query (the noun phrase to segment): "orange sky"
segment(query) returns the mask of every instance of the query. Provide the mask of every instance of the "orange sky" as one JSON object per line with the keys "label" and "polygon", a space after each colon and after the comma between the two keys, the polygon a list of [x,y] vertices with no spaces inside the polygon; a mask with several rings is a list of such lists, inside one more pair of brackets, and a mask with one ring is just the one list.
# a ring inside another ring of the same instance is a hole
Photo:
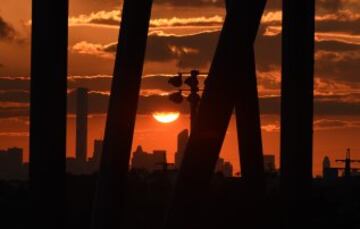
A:
{"label": "orange sky", "polygon": [[[188,125],[186,114],[182,114],[179,120],[174,123],[165,125],[157,123],[149,116],[149,112],[170,109],[187,113],[187,103],[180,107],[170,104],[164,96],[174,90],[166,84],[167,76],[195,68],[207,73],[210,64],[224,16],[224,11],[221,1],[191,0],[154,0],[142,88],[134,145],[142,144],[147,151],[161,148],[168,150],[170,162],[175,150],[177,133]],[[360,158],[360,144],[358,140],[360,135],[360,67],[360,0],[318,0],[317,5],[316,27],[315,104],[315,117],[314,148],[315,170],[318,174],[323,155],[328,154],[333,158],[342,156],[347,147],[352,148],[354,157]],[[92,116],[89,122],[89,151],[92,152],[92,140],[102,137],[104,120],[114,61],[114,48],[116,44],[121,7],[121,0],[70,0],[69,31],[69,90],[82,86],[90,88],[90,112]],[[0,149],[13,146],[23,147],[28,158],[28,114],[30,58],[31,0],[0,0]],[[281,21],[280,0],[269,0],[256,44],[256,51],[259,93],[261,97],[264,152],[279,155],[279,134],[278,130],[279,116],[278,102],[280,91],[280,45]],[[229,130],[222,154],[225,159],[232,161],[238,171],[238,162],[235,130],[232,123]],[[68,154],[74,154],[74,119],[70,117],[68,127]],[[74,99],[70,92],[69,97],[69,113],[74,114]]]}

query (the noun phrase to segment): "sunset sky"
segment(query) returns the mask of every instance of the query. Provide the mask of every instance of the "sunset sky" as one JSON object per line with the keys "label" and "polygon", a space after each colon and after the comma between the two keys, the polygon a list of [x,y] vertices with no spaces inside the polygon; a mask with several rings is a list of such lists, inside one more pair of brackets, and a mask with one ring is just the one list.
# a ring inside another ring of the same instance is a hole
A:
{"label": "sunset sky", "polygon": [[[173,161],[177,133],[189,126],[188,106],[186,102],[181,105],[172,104],[166,95],[176,89],[167,84],[168,77],[180,71],[189,71],[195,68],[203,72],[208,72],[224,17],[223,0],[154,0],[142,86],[134,142],[134,147],[140,143],[146,151],[161,149],[167,150],[169,161]],[[354,158],[360,158],[360,0],[317,0],[316,23],[315,86],[314,157],[314,174],[320,174],[322,157],[327,154],[333,160],[344,156],[346,148],[351,147]],[[80,86],[89,88],[89,154],[92,155],[92,143],[95,138],[102,138],[112,73],[122,5],[122,0],[70,0],[68,62],[69,113],[68,130],[68,155],[74,155],[75,120],[74,118],[75,104],[73,89]],[[28,133],[31,13],[31,0],[0,0],[0,149],[15,146],[24,147],[25,160],[28,160]],[[279,136],[281,37],[281,0],[268,0],[267,6],[256,42],[256,58],[261,109],[264,150],[266,154],[275,154],[279,160]],[[235,164],[235,172],[239,171],[235,123],[232,119],[221,156]],[[151,117],[151,112],[170,111],[181,111],[180,119],[169,124],[159,123]]]}

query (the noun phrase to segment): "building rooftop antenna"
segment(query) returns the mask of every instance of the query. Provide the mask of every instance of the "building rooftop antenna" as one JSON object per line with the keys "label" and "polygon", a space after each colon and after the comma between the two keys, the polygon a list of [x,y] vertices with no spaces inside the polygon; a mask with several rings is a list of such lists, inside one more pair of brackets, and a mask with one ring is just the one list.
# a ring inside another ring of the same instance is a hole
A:
{"label": "building rooftop antenna", "polygon": [[352,160],[351,157],[351,151],[349,147],[346,152],[346,158],[344,159],[340,159],[336,160],[336,162],[340,162],[345,163],[344,174],[345,177],[350,177],[351,175],[352,167],[351,169],[351,164],[354,163],[360,163],[360,160]]}

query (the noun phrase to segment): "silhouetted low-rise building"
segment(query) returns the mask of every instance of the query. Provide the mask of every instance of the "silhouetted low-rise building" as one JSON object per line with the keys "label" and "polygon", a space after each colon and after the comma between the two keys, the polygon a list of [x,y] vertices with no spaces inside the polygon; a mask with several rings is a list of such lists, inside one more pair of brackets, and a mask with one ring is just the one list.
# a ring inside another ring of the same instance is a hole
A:
{"label": "silhouetted low-rise building", "polygon": [[101,140],[94,140],[94,150],[93,155],[90,159],[89,157],[88,163],[90,164],[91,170],[95,172],[98,171],[100,163],[101,157],[103,146],[103,141]]}
{"label": "silhouetted low-rise building", "polygon": [[219,158],[217,161],[215,169],[215,173],[220,173],[224,175],[224,177],[232,177],[233,175],[233,166],[230,162],[226,161],[222,158]]}
{"label": "silhouetted low-rise building", "polygon": [[72,157],[68,157],[66,160],[66,172],[71,174],[78,175],[82,175],[89,174],[91,173],[88,165],[90,164],[86,161],[80,160],[77,158]]}
{"label": "silhouetted low-rise building", "polygon": [[83,160],[76,157],[77,158],[68,157],[66,162],[67,172],[76,175],[80,175],[91,174],[97,172],[99,168],[102,151],[103,141],[101,140],[94,140],[94,149],[93,156],[87,160]]}
{"label": "silhouetted low-rise building", "polygon": [[148,153],[144,151],[143,150],[141,146],[138,146],[136,150],[133,152],[133,156],[131,162],[131,167],[132,169],[143,170],[150,172],[154,171],[156,169],[162,169],[165,164],[167,164],[166,154],[166,150],[156,150],[155,149],[153,153]]}
{"label": "silhouetted low-rise building", "polygon": [[149,171],[151,169],[151,165],[150,154],[144,151],[143,152],[142,146],[138,146],[134,152],[133,153],[131,164],[132,169],[136,169],[145,170]]}
{"label": "silhouetted low-rise building", "polygon": [[264,165],[265,173],[275,173],[276,171],[275,159],[275,155],[264,155]]}
{"label": "silhouetted low-rise building", "polygon": [[229,162],[224,162],[223,171],[224,176],[227,177],[232,177],[233,175],[233,165]]}
{"label": "silhouetted low-rise building", "polygon": [[162,169],[165,164],[167,164],[166,151],[164,150],[154,150],[152,156],[151,155],[152,159],[153,167],[152,169]]}
{"label": "silhouetted low-rise building", "polygon": [[323,178],[327,180],[333,180],[337,178],[338,178],[338,169],[336,168],[325,168],[323,171]]}
{"label": "silhouetted low-rise building", "polygon": [[338,178],[338,168],[332,168],[331,166],[331,162],[329,157],[327,156],[325,156],[323,160],[323,179],[328,180],[333,180],[337,178]]}
{"label": "silhouetted low-rise building", "polygon": [[215,169],[215,173],[223,173],[224,167],[224,160],[223,158],[219,158],[217,161]]}
{"label": "silhouetted low-rise building", "polygon": [[23,163],[23,149],[15,147],[4,150],[0,150],[0,179],[9,180],[20,179],[18,180],[26,179],[28,173],[26,169],[27,168]]}

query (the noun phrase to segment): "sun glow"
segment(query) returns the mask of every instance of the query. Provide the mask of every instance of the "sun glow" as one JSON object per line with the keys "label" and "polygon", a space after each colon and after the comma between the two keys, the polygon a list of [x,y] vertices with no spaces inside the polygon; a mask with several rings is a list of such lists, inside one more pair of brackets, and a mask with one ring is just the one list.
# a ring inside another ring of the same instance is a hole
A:
{"label": "sun glow", "polygon": [[152,114],[153,118],[157,121],[161,123],[170,123],[175,121],[179,118],[180,114],[179,112],[156,112]]}

